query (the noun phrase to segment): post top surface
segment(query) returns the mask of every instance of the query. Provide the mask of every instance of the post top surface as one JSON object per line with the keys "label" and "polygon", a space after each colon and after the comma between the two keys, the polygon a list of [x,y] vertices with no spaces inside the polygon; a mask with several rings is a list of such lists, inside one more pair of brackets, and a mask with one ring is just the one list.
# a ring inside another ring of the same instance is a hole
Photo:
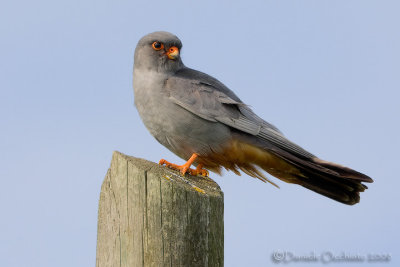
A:
{"label": "post top surface", "polygon": [[170,169],[166,167],[150,161],[144,159],[126,155],[118,151],[113,151],[113,161],[120,159],[126,160],[137,168],[146,172],[175,183],[175,185],[189,189],[194,190],[202,194],[215,197],[223,197],[223,193],[220,187],[215,181],[208,177],[194,176],[187,174],[183,176],[177,171]]}

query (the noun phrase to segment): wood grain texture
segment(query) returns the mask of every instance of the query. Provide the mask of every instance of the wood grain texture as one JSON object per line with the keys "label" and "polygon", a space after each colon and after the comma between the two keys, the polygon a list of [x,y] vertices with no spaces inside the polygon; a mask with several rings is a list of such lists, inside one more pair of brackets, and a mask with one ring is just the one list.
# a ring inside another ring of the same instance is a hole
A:
{"label": "wood grain texture", "polygon": [[122,266],[223,266],[223,244],[224,240],[223,209],[223,193],[215,182],[208,178],[189,176],[182,177],[176,172],[148,161],[124,155],[118,152],[114,152],[110,168],[103,182],[100,195],[98,219],[98,230],[96,260],[96,267]]}

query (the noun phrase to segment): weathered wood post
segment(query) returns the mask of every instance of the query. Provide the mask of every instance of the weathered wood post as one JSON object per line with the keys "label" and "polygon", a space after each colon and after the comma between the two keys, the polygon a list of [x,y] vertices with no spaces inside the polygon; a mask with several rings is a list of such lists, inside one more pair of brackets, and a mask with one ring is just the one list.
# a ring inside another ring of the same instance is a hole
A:
{"label": "weathered wood post", "polygon": [[182,177],[176,172],[148,161],[124,155],[118,152],[114,152],[110,168],[102,185],[99,204],[96,267],[117,266],[205,266],[223,266],[223,230],[223,193],[215,182],[208,178],[190,176]]}

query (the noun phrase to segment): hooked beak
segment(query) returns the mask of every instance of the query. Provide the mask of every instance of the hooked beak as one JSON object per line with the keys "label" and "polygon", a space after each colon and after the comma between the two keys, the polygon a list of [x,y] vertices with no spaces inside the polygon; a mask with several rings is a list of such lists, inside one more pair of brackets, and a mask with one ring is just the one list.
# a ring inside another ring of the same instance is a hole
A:
{"label": "hooked beak", "polygon": [[179,57],[179,49],[177,47],[173,46],[171,47],[170,47],[166,53],[166,55],[167,55],[169,59],[174,60]]}

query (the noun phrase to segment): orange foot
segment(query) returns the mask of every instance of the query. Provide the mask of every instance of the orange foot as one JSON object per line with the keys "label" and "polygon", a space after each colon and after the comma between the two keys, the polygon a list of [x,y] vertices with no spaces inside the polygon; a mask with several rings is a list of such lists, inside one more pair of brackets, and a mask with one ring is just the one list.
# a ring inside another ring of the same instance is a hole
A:
{"label": "orange foot", "polygon": [[194,153],[191,157],[185,164],[181,165],[177,165],[169,162],[162,158],[159,162],[160,165],[165,165],[170,168],[173,169],[180,171],[183,176],[187,171],[190,175],[194,175],[194,176],[198,175],[202,175],[203,176],[208,177],[209,174],[207,170],[203,169],[203,165],[199,163],[196,169],[191,169],[190,167],[195,160],[198,156],[198,154]]}

